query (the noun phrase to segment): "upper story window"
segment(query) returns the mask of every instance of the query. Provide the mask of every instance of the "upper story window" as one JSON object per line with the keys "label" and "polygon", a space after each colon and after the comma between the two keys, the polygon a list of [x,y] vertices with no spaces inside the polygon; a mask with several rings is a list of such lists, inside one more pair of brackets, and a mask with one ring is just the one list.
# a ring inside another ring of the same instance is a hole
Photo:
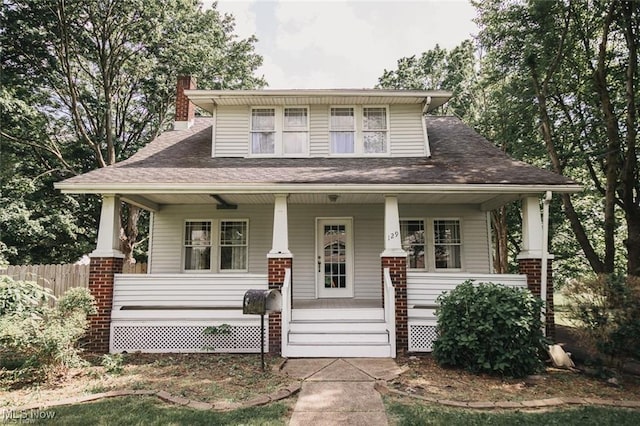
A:
{"label": "upper story window", "polygon": [[433,221],[434,244],[435,269],[461,269],[461,233],[460,220],[456,219],[438,219]]}
{"label": "upper story window", "polygon": [[271,108],[256,108],[251,110],[251,150],[252,154],[275,154],[275,135],[276,131],[275,122],[275,109]]}
{"label": "upper story window", "polygon": [[308,154],[308,107],[273,107],[271,108],[251,108],[251,134],[250,149],[251,155],[265,155],[304,156]]}
{"label": "upper story window", "polygon": [[308,141],[308,112],[307,108],[299,108],[284,108],[282,143],[282,148],[283,154],[305,154],[307,149]]}
{"label": "upper story window", "polygon": [[386,107],[330,107],[330,154],[386,154],[388,150],[388,112]]}
{"label": "upper story window", "polygon": [[355,152],[355,121],[354,108],[350,107],[337,107],[335,108],[331,108],[330,121],[330,152],[333,154],[351,154]]}
{"label": "upper story window", "polygon": [[364,153],[387,153],[387,119],[386,108],[382,107],[363,107],[363,145]]}

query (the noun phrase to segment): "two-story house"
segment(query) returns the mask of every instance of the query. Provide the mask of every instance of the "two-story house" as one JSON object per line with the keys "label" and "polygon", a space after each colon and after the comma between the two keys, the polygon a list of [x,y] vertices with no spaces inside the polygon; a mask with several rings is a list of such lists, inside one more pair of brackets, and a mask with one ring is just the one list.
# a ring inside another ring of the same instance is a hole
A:
{"label": "two-story house", "polygon": [[[575,192],[580,188],[565,177],[513,160],[455,117],[429,115],[452,96],[444,91],[359,90],[196,90],[193,79],[185,77],[179,80],[175,125],[126,161],[58,183],[62,192],[102,194],[103,205],[97,248],[92,254],[90,287],[98,301],[100,313],[92,319],[90,338],[97,350],[158,352],[229,351],[260,351],[260,317],[242,314],[243,294],[249,289],[281,289],[283,311],[269,314],[266,334],[270,351],[287,356],[395,356],[397,351],[429,351],[436,336],[436,296],[468,279],[527,287],[544,296],[551,276],[545,238],[548,221],[541,219],[541,200],[554,192]],[[518,198],[522,200],[524,242],[519,259],[522,275],[493,275],[490,211]],[[121,200],[151,211],[148,275],[122,275],[118,220]],[[228,324],[227,333],[203,334],[204,327]],[[194,104],[212,115],[195,118]]]}

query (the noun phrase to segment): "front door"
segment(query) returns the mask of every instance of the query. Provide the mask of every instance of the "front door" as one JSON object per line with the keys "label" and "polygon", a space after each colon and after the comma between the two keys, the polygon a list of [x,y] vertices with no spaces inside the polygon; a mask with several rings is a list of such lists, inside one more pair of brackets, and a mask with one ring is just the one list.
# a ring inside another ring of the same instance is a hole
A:
{"label": "front door", "polygon": [[353,297],[353,249],[352,218],[324,218],[317,219],[316,272],[317,294],[319,298],[336,298]]}

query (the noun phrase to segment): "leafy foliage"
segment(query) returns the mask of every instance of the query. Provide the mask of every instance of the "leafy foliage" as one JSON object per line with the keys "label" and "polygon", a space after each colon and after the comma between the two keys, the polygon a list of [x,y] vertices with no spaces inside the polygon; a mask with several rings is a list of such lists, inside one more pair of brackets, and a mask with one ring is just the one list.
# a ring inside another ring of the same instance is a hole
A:
{"label": "leafy foliage", "polygon": [[0,316],[12,314],[26,315],[41,314],[44,304],[53,296],[50,289],[41,287],[37,283],[29,281],[16,281],[10,277],[6,276],[0,276]]}
{"label": "leafy foliage", "polygon": [[124,369],[123,363],[124,361],[123,355],[119,353],[115,354],[104,354],[101,360],[101,364],[105,369],[108,374],[118,375],[122,373]]}
{"label": "leafy foliage", "polygon": [[590,279],[576,280],[571,281],[562,291],[569,302],[569,317],[574,323],[584,342],[590,346],[594,354],[601,356],[616,366],[620,366],[629,358],[640,359],[640,279],[636,277],[613,274],[606,275],[602,274]]}
{"label": "leafy foliage", "polygon": [[11,370],[14,377],[22,381],[40,380],[52,372],[84,364],[79,355],[81,351],[78,345],[79,340],[84,334],[87,327],[87,313],[94,312],[94,301],[88,290],[80,288],[67,292],[60,300],[57,307],[52,309],[43,304],[46,300],[46,292],[36,290],[37,284],[30,282],[16,282],[5,276],[3,287],[11,290],[4,300],[8,300],[0,317],[0,367]]}
{"label": "leafy foliage", "polygon": [[[0,216],[1,233],[0,255],[12,264],[73,262],[93,248],[99,215],[98,197],[63,195],[53,189],[54,182],[126,159],[168,127],[173,112],[177,75],[196,75],[202,88],[225,89],[262,87],[266,81],[253,74],[263,61],[254,51],[255,38],[240,39],[234,34],[234,17],[220,14],[214,7],[204,11],[197,0],[172,0],[160,2],[149,0],[75,0],[63,2],[52,0],[10,0],[4,2],[0,17],[0,43],[3,49],[0,79],[0,135],[3,141],[0,175],[2,209]],[[130,262],[146,240],[147,216],[131,205],[121,221],[133,231],[141,221],[140,235],[125,231],[122,248]]]}
{"label": "leafy foliage", "polygon": [[541,311],[543,304],[541,300],[537,299],[527,290],[511,288],[491,283],[481,283],[475,287],[471,281],[466,281],[449,293],[441,295],[438,299],[440,306],[437,312],[439,337],[434,343],[434,356],[438,363],[445,366],[461,367],[475,373],[485,373],[519,377],[531,374],[541,369],[545,341],[542,331]]}

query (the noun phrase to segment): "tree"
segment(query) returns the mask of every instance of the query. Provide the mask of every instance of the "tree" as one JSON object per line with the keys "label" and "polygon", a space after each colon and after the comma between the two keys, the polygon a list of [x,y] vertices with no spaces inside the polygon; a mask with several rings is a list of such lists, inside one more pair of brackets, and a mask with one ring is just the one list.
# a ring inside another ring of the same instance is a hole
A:
{"label": "tree", "polygon": [[[527,89],[517,93],[521,100],[535,106],[536,112],[531,118],[540,130],[540,135],[553,170],[573,178],[585,186],[586,192],[577,198],[562,194],[563,208],[573,231],[593,271],[597,273],[612,273],[616,268],[616,259],[625,258],[627,273],[640,276],[640,174],[638,168],[638,147],[637,86],[638,78],[637,55],[640,33],[640,3],[632,1],[616,1],[558,2],[536,1],[510,3],[494,0],[475,3],[481,28],[478,39],[486,54],[489,72],[505,80],[519,81]],[[589,229],[585,226],[585,219],[593,216],[597,212],[602,224]],[[594,211],[593,203],[584,203],[585,198],[595,198],[601,205]],[[619,254],[619,242],[623,238],[627,256]],[[620,232],[620,215],[625,223]],[[512,104],[504,107],[512,111]],[[591,211],[580,210],[587,206]]]}
{"label": "tree", "polygon": [[464,119],[472,118],[474,111],[474,86],[476,82],[476,68],[475,47],[469,39],[449,51],[441,48],[437,44],[434,49],[423,52],[418,58],[414,56],[401,58],[397,62],[397,70],[384,70],[383,74],[379,79],[376,87],[387,89],[427,90],[445,90],[452,91],[456,94],[442,109],[443,114],[453,114]]}
{"label": "tree", "polygon": [[[14,88],[8,99],[25,100],[39,123],[28,135],[18,126],[3,127],[1,137],[12,145],[31,148],[51,161],[49,172],[58,179],[84,172],[96,167],[106,167],[128,157],[167,128],[173,106],[177,76],[183,74],[196,75],[202,87],[214,89],[253,88],[263,86],[266,82],[253,74],[263,59],[254,52],[255,37],[240,41],[234,33],[233,16],[221,16],[215,9],[203,11],[196,0],[172,0],[161,3],[149,0],[77,0],[67,1],[45,0],[18,0],[6,2],[2,17],[4,32],[0,35],[4,47],[2,85]],[[132,262],[134,250],[140,241],[135,237],[141,210],[128,205],[123,219],[122,250]]]}

